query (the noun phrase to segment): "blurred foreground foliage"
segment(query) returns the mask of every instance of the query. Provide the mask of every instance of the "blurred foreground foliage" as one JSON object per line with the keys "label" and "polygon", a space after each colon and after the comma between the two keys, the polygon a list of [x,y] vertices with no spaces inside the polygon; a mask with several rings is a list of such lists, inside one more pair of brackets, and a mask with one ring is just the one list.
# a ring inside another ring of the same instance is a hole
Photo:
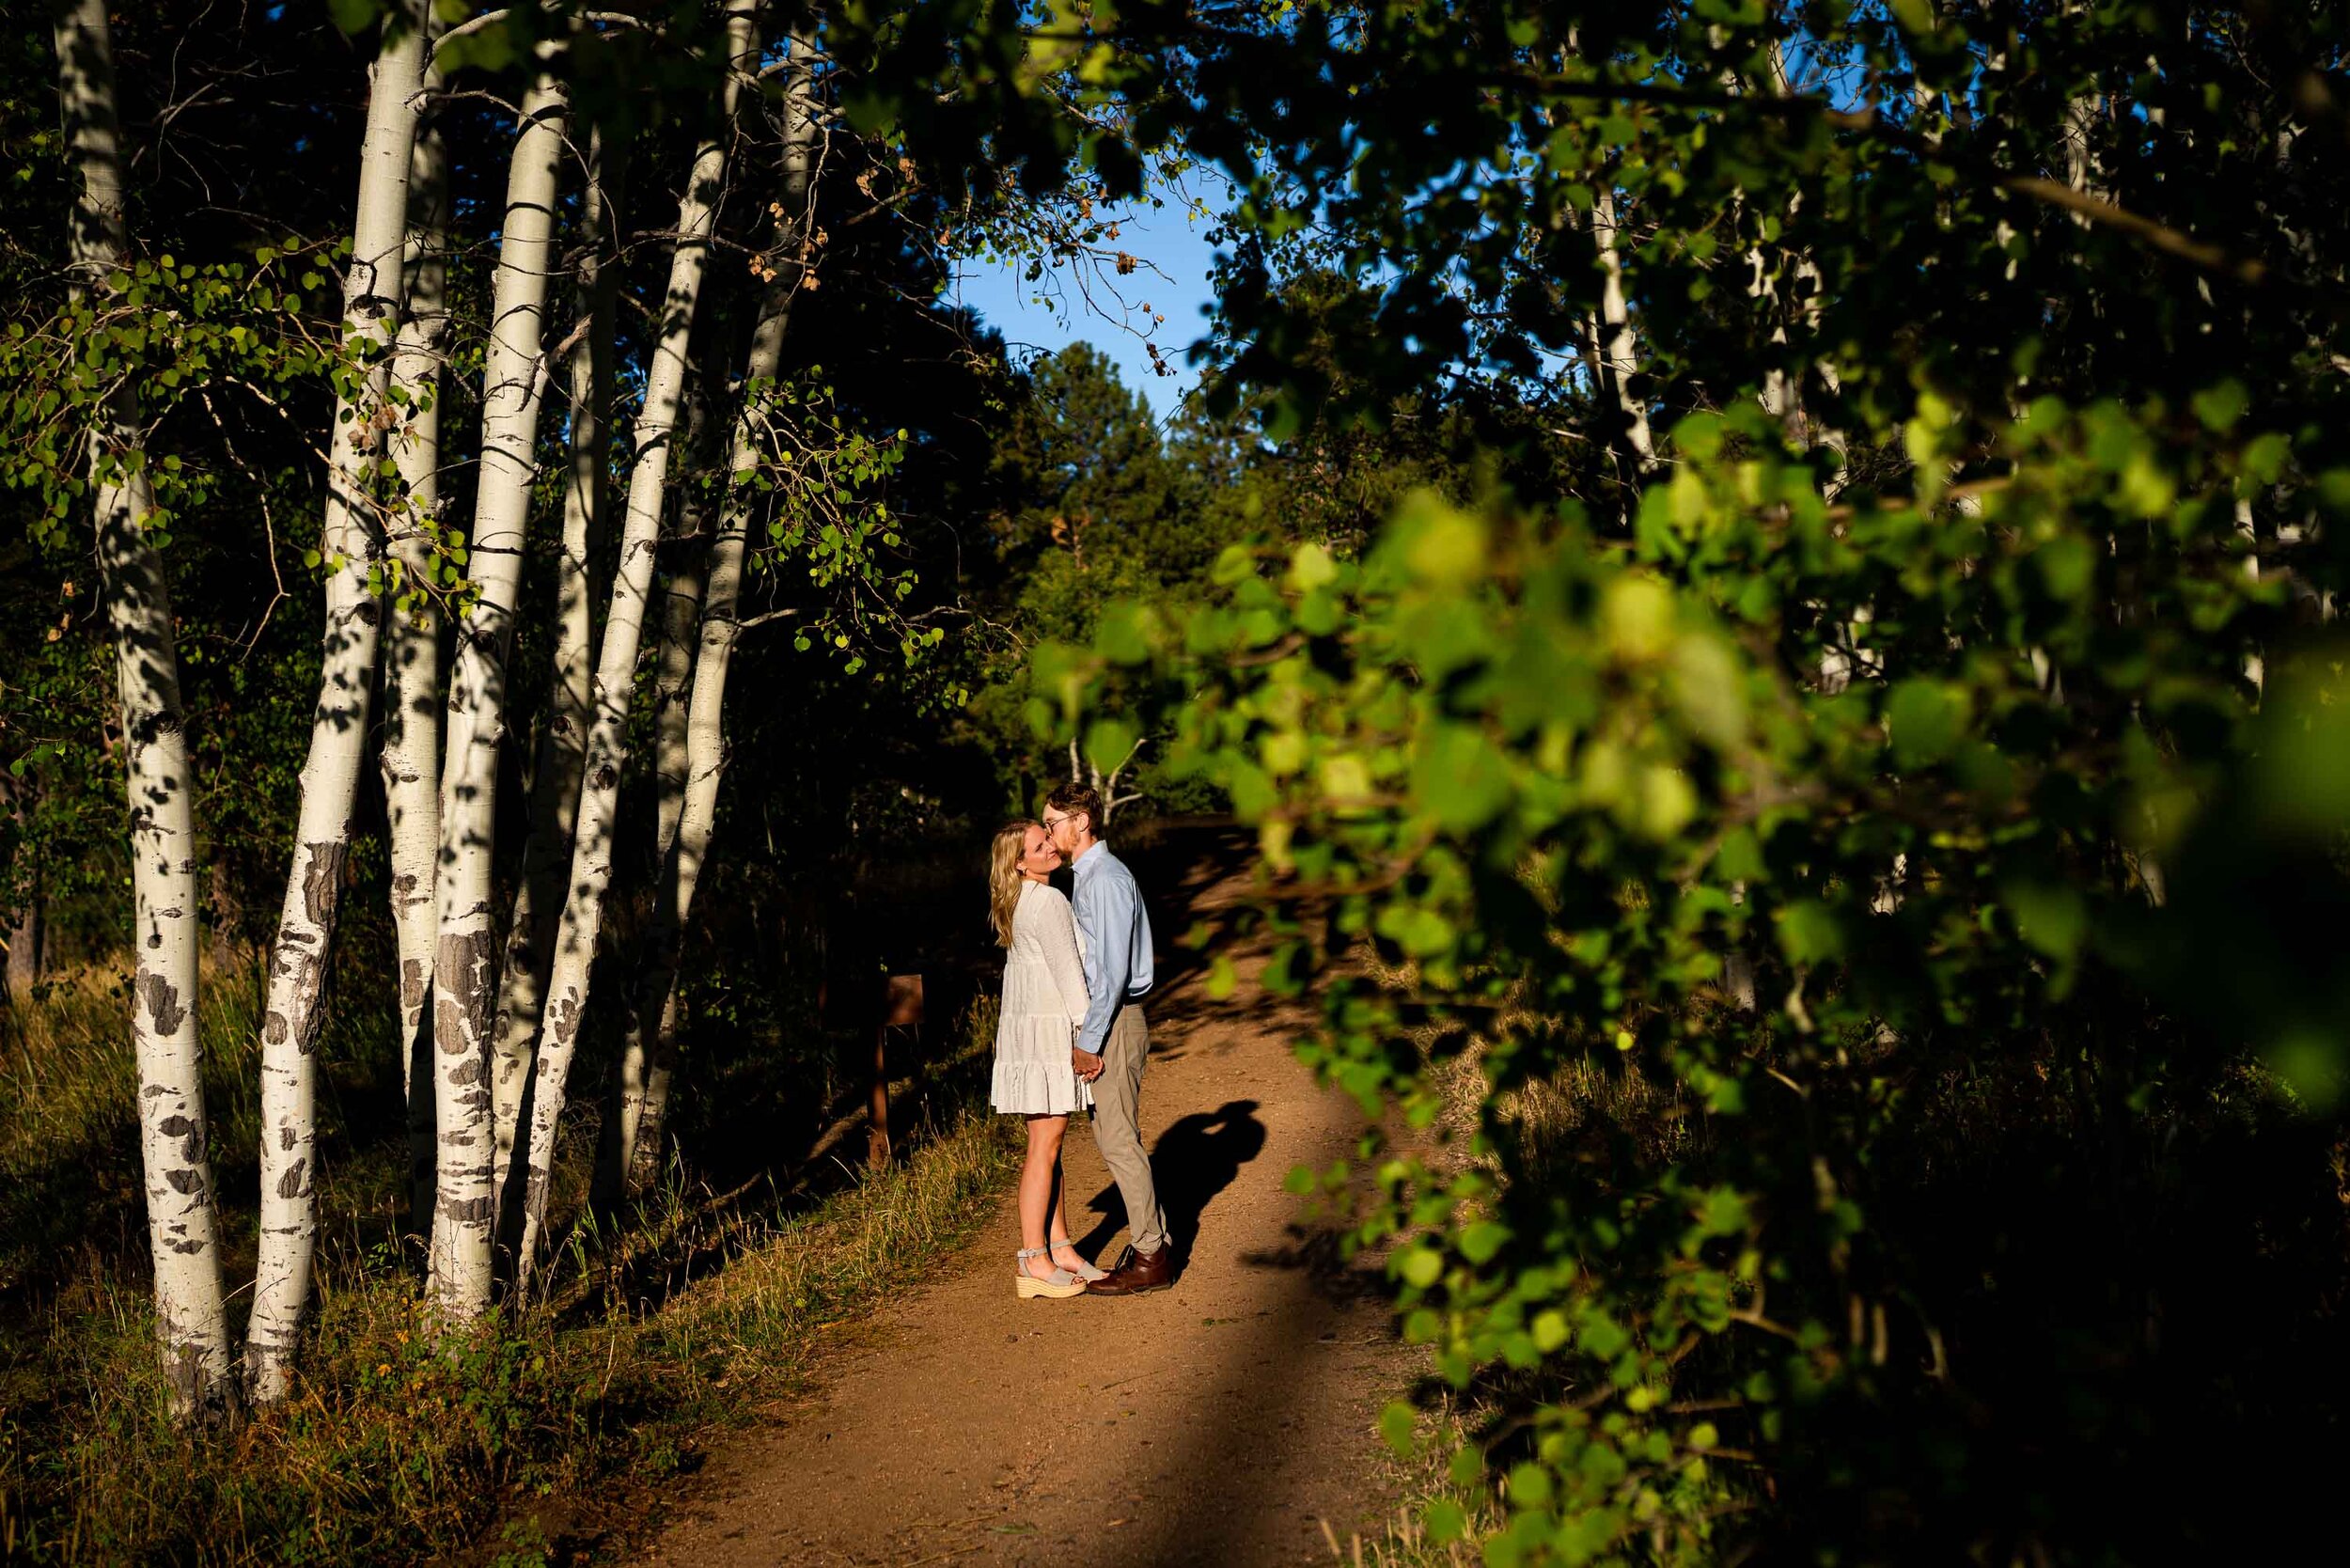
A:
{"label": "blurred foreground foliage", "polygon": [[[1206,608],[1132,601],[1034,661],[1039,728],[1106,742],[1166,726],[1169,772],[1214,781],[1260,834],[1261,917],[1284,941],[1268,980],[1318,996],[1323,1026],[1300,1052],[1372,1119],[1359,1165],[1302,1173],[1388,1253],[1406,1330],[1483,1414],[1423,1523],[1434,1544],[1473,1533],[1488,1563],[1762,1560],[2122,1561],[2248,1552],[2300,1527],[2344,1456],[2346,980],[2338,951],[2350,900],[2350,645],[2333,622],[2350,523],[2338,344],[2346,185],[2341,17],[2321,7],[1329,5],[1292,7],[1104,80],[1194,127],[1244,192],[1214,353],[1287,448],[1476,410],[1490,483],[1410,495],[1368,541],[1230,547]],[[1308,331],[1301,283],[1336,265],[1370,280],[1344,332]]]}

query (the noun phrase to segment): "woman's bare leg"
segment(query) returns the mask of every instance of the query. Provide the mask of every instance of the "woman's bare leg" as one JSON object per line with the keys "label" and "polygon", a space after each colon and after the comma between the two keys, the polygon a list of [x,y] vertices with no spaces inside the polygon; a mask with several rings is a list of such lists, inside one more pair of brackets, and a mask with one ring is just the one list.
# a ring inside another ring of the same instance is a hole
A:
{"label": "woman's bare leg", "polygon": [[1065,1175],[1061,1162],[1057,1157],[1053,1170],[1052,1201],[1047,1231],[1049,1245],[1058,1249],[1069,1244],[1071,1239],[1065,1210]]}
{"label": "woman's bare leg", "polygon": [[1048,1232],[1051,1260],[1058,1265],[1080,1272],[1087,1262],[1074,1247],[1065,1211],[1066,1185],[1064,1169],[1057,1159],[1054,1171],[1054,1196]]}
{"label": "woman's bare leg", "polygon": [[[1028,1143],[1019,1184],[1019,1204],[1023,1249],[1041,1249],[1048,1246],[1048,1228],[1054,1221],[1059,1186],[1058,1174],[1060,1148],[1067,1122],[1066,1115],[1040,1115],[1026,1118]],[[1058,1268],[1048,1256],[1026,1259],[1023,1266],[1037,1278],[1048,1278]]]}

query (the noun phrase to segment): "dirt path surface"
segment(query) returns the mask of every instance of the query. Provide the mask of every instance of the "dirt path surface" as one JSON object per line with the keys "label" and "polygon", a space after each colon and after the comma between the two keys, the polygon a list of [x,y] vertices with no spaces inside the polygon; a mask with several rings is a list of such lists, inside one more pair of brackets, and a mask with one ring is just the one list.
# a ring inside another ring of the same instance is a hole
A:
{"label": "dirt path surface", "polygon": [[[1152,1042],[1141,1108],[1163,1200],[1188,1262],[1173,1290],[1136,1298],[1017,1301],[1011,1280],[1018,1225],[1009,1198],[982,1239],[885,1313],[825,1370],[820,1393],[766,1429],[724,1445],[643,1561],[710,1567],[943,1563],[1283,1564],[1331,1560],[1327,1535],[1370,1534],[1394,1503],[1376,1413],[1411,1378],[1418,1360],[1393,1340],[1386,1309],[1299,1231],[1300,1202],[1281,1187],[1291,1167],[1341,1156],[1359,1120],[1352,1102],[1317,1090],[1287,1050],[1302,1020],[1265,1000],[1246,961],[1234,997],[1215,1002],[1197,968],[1166,982],[1148,1008]],[[1111,1262],[1123,1243],[1123,1212],[1086,1125],[1072,1125],[1066,1159],[1072,1225],[1085,1252]],[[1203,874],[1152,902],[1162,955],[1192,917],[1234,897],[1237,885]]]}

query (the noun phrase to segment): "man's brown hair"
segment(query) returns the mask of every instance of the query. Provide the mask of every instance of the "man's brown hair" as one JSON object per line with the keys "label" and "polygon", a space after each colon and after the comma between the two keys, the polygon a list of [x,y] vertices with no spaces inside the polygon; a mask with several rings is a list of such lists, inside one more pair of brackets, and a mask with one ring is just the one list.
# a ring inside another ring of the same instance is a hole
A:
{"label": "man's brown hair", "polygon": [[1102,813],[1103,808],[1100,792],[1091,785],[1075,781],[1058,784],[1048,793],[1045,803],[1046,808],[1069,815],[1083,813],[1088,818],[1089,829],[1097,839],[1103,834]]}

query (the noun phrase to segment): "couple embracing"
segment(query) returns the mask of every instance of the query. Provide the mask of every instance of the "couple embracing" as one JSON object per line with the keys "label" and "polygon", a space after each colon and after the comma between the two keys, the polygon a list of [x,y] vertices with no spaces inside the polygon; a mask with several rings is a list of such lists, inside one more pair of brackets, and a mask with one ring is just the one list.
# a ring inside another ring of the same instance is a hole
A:
{"label": "couple embracing", "polygon": [[[1149,1039],[1140,1003],[1154,982],[1152,933],[1134,875],[1095,835],[1103,803],[1094,788],[1070,782],[1048,794],[1042,822],[1015,822],[999,830],[993,844],[990,885],[992,923],[1007,957],[994,1068],[992,1102],[995,1110],[1026,1118],[1028,1144],[1018,1192],[1022,1240],[1015,1279],[1020,1298],[1135,1294],[1166,1288],[1172,1282],[1173,1255],[1138,1124],[1138,1105]],[[1067,1229],[1060,1154],[1069,1116],[1089,1107],[1100,1151],[1124,1200],[1131,1242],[1116,1266],[1105,1273],[1077,1252]],[[1064,898],[1047,880],[1065,862],[1073,867],[1074,899]]]}

